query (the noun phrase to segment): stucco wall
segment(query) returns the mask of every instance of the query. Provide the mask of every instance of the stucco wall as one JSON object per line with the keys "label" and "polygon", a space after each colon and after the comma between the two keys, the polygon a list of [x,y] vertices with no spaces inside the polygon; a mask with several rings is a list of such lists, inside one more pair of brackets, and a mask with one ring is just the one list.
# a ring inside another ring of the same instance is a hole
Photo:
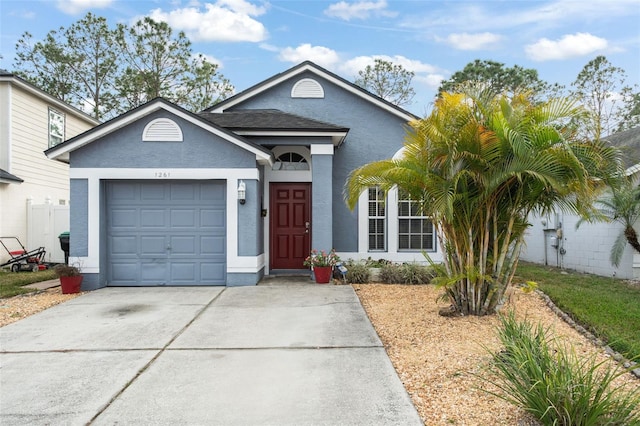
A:
{"label": "stucco wall", "polygon": [[[546,264],[598,275],[629,279],[633,278],[633,253],[630,247],[626,248],[618,268],[611,265],[610,258],[611,249],[615,240],[622,230],[622,225],[615,223],[589,223],[583,222],[576,230],[576,225],[579,220],[577,216],[561,212],[547,217],[531,216],[529,221],[532,225],[528,230],[525,238],[526,244],[521,253],[521,259],[545,265],[545,249],[546,251]],[[552,237],[557,237],[556,227],[562,225],[562,238],[558,240],[558,248],[551,247]]]}
{"label": "stucco wall", "polygon": [[[256,178],[258,174],[255,154],[211,132],[162,110],[153,113],[71,152],[72,193],[78,205],[74,202],[71,209],[72,219],[71,240],[72,256],[84,258],[87,283],[83,288],[95,288],[106,285],[106,232],[106,221],[99,218],[105,215],[104,181],[111,179],[128,179],[145,180],[152,179],[156,168],[162,173],[161,179],[226,179],[228,187],[227,224],[229,231],[227,235],[227,266],[240,270],[253,268],[259,271],[236,275],[255,279],[262,271],[258,264],[261,250],[255,236],[263,231],[259,224],[261,188]],[[159,117],[171,118],[180,126],[183,134],[183,142],[142,142],[143,130],[147,123]],[[237,183],[240,179],[245,181],[247,188],[247,203],[239,207],[237,200]],[[192,173],[186,169],[194,169]]]}
{"label": "stucco wall", "polygon": [[[259,224],[260,218],[259,219],[260,199],[261,194],[260,191],[261,186],[257,180],[244,180],[246,187],[246,198],[245,205],[238,205],[238,255],[243,256],[255,256],[261,253],[257,239],[261,239]],[[236,194],[230,195],[235,196]]]}
{"label": "stucco wall", "polygon": [[328,171],[332,169],[333,155],[312,154],[312,163],[313,163],[312,176],[312,240],[311,244],[313,249],[329,251],[335,247],[335,240],[333,244],[331,239],[333,224],[333,215],[328,213],[332,211],[332,192],[334,188],[331,183],[331,177]]}
{"label": "stucco wall", "polygon": [[[305,73],[262,93],[239,105],[237,109],[264,108],[272,108],[326,122],[350,129],[345,142],[335,151],[333,160],[332,191],[333,245],[340,252],[357,252],[358,233],[357,214],[348,210],[344,202],[342,195],[347,176],[352,170],[369,162],[390,158],[403,146],[406,122],[400,118],[341,88],[311,73]],[[322,85],[325,94],[324,99],[291,98],[291,89],[296,82],[304,78],[313,78]]]}
{"label": "stucco wall", "polygon": [[[204,168],[219,167],[223,168],[256,167],[255,155],[238,146],[213,135],[209,132],[165,111],[157,111],[137,121],[71,153],[70,160],[72,167],[77,168]],[[179,125],[183,133],[184,142],[142,142],[142,135],[144,127],[152,120],[160,117],[172,119]]]}

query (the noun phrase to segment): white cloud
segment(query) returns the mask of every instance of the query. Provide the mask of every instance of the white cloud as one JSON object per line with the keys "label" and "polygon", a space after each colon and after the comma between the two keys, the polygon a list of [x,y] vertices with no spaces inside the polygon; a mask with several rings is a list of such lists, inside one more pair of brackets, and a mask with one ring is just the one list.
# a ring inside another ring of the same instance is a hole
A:
{"label": "white cloud", "polygon": [[192,55],[193,59],[198,61],[201,59],[203,59],[213,64],[217,65],[219,69],[223,69],[223,65],[222,62],[218,59],[211,55],[205,54],[201,54],[200,53],[201,57],[197,54],[193,54],[195,55]]}
{"label": "white cloud", "polygon": [[276,46],[268,43],[262,43],[258,46],[262,49],[271,52],[279,52],[280,50],[281,49]]}
{"label": "white cloud", "polygon": [[551,40],[543,38],[532,44],[525,46],[526,55],[533,60],[538,61],[557,60],[588,55],[607,48],[608,44],[607,40],[587,33],[577,33],[563,36],[560,40]]}
{"label": "white cloud", "polygon": [[368,18],[371,16],[388,16],[392,17],[397,15],[397,13],[387,10],[387,4],[386,0],[380,0],[376,1],[360,1],[352,3],[342,1],[330,5],[324,12],[325,15],[349,21],[352,19],[358,19],[363,20]]}
{"label": "white cloud", "polygon": [[268,34],[263,24],[253,18],[266,13],[266,7],[257,6],[244,0],[220,0],[215,3],[206,3],[203,10],[199,7],[189,7],[165,12],[160,9],[155,9],[149,15],[154,20],[166,22],[174,29],[184,31],[192,41],[222,41],[239,42],[243,41],[258,42],[265,40]]}
{"label": "white cloud", "polygon": [[438,72],[437,67],[422,62],[417,60],[413,60],[400,55],[391,56],[383,55],[375,55],[373,56],[362,56],[356,57],[344,62],[340,67],[340,71],[346,74],[356,76],[359,71],[365,69],[367,65],[374,66],[374,60],[378,59],[400,65],[405,69],[409,71],[413,71],[417,76],[423,74],[430,74]]}
{"label": "white cloud", "polygon": [[306,43],[294,48],[290,47],[286,47],[280,51],[279,58],[280,60],[294,63],[297,63],[309,60],[325,68],[333,68],[338,63],[340,59],[337,52],[329,48],[321,46],[313,46],[308,43]]}
{"label": "white cloud", "polygon": [[435,66],[416,60],[410,59],[400,55],[391,56],[381,55],[373,56],[361,56],[342,62],[338,71],[346,76],[352,76],[354,80],[359,71],[365,69],[367,65],[374,66],[374,59],[379,59],[400,65],[406,70],[414,72],[413,85],[415,89],[419,92],[419,86],[423,86],[431,90],[436,90],[444,78],[442,70]]}
{"label": "white cloud", "polygon": [[441,74],[435,73],[437,74],[420,75],[416,75],[414,79],[417,82],[421,83],[425,85],[431,89],[438,89],[442,81],[445,80],[445,76]]}
{"label": "white cloud", "polygon": [[508,29],[518,28],[520,32],[535,32],[550,28],[563,28],[576,23],[583,25],[590,22],[604,20],[614,26],[618,17],[637,14],[637,0],[601,0],[579,1],[555,0],[554,1],[508,2],[485,1],[481,2],[451,2],[445,7],[439,2],[432,2],[432,6],[426,13],[417,13],[403,17],[402,27],[430,32],[463,32],[502,31]]}
{"label": "white cloud", "polygon": [[111,5],[114,0],[58,0],[57,5],[58,8],[65,13],[70,14],[77,14],[84,11],[84,10],[105,8]]}
{"label": "white cloud", "polygon": [[478,50],[496,48],[498,43],[502,40],[502,36],[489,32],[469,34],[465,32],[463,33],[458,33],[450,34],[446,39],[447,44],[458,50]]}

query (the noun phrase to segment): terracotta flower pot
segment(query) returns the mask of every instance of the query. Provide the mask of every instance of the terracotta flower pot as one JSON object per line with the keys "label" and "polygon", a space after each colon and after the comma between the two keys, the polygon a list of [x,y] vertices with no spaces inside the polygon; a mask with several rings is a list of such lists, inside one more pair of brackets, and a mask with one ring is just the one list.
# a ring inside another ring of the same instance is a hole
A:
{"label": "terracotta flower pot", "polygon": [[78,275],[74,276],[65,276],[59,277],[61,285],[61,289],[63,294],[69,294],[76,293],[80,292],[81,284],[83,279],[83,275]]}
{"label": "terracotta flower pot", "polygon": [[329,283],[331,278],[332,272],[332,267],[330,266],[315,266],[313,270],[314,272],[316,283],[323,284]]}

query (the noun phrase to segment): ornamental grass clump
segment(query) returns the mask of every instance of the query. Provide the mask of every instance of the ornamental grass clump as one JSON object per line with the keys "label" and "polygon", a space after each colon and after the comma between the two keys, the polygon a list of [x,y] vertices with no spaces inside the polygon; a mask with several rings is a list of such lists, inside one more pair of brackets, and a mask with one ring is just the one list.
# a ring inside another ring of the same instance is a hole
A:
{"label": "ornamental grass clump", "polygon": [[577,354],[573,347],[556,339],[549,338],[545,329],[539,324],[535,326],[527,321],[518,322],[512,312],[501,317],[501,326],[499,330],[499,338],[504,347],[503,351],[492,354],[492,366],[499,379],[488,381],[499,388],[498,393],[489,392],[500,398],[519,406],[533,415],[544,425],[582,426],[595,425],[640,425],[640,387],[620,386],[614,381],[628,371],[619,367],[609,365],[608,360],[598,361],[595,354],[587,357]]}
{"label": "ornamental grass clump", "polygon": [[367,263],[362,261],[356,261],[350,260],[346,262],[347,274],[347,281],[352,284],[362,284],[370,282],[371,275]]}
{"label": "ornamental grass clump", "polygon": [[380,271],[380,280],[385,283],[392,284],[429,284],[435,275],[435,271],[431,267],[414,263],[407,263],[399,264],[390,263],[383,265]]}

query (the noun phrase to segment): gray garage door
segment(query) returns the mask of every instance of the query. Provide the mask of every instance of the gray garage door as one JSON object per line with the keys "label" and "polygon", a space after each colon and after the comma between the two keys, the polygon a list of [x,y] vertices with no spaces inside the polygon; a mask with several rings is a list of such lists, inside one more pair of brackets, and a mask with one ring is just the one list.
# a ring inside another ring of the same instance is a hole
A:
{"label": "gray garage door", "polygon": [[226,202],[225,181],[112,181],[107,183],[107,257],[109,285],[119,286],[192,285],[224,285],[226,278]]}

